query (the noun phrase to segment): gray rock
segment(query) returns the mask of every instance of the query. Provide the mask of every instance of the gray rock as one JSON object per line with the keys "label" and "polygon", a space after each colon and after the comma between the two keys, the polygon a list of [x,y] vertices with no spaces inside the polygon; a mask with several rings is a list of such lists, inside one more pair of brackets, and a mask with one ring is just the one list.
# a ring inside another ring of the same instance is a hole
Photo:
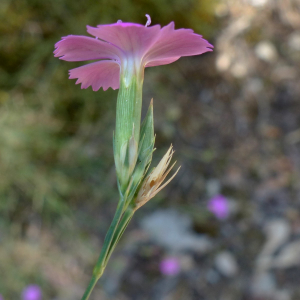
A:
{"label": "gray rock", "polygon": [[238,266],[235,258],[230,252],[224,251],[223,251],[216,256],[215,261],[215,265],[221,274],[227,277],[232,277],[237,274],[238,270]]}
{"label": "gray rock", "polygon": [[272,264],[273,267],[282,268],[286,268],[295,266],[300,265],[300,240],[297,240],[297,241],[290,243],[282,249],[278,256],[274,258],[274,262]]}
{"label": "gray rock", "polygon": [[288,39],[288,46],[292,49],[296,51],[300,51],[300,31],[296,32],[295,32],[290,35]]}
{"label": "gray rock", "polygon": [[191,227],[192,226],[191,219],[186,215],[180,213],[174,210],[159,210],[144,218],[141,223],[142,228],[156,241],[156,243],[174,252],[186,250],[193,250],[201,252],[207,252],[211,247],[211,242],[206,236],[194,233]]}
{"label": "gray rock", "polygon": [[265,227],[266,238],[266,242],[263,247],[257,258],[256,263],[256,269],[260,272],[268,270],[272,265],[273,257],[272,257],[275,251],[288,240],[291,232],[291,229],[289,224],[286,220],[282,219],[277,219],[267,223]]}
{"label": "gray rock", "polygon": [[258,297],[271,297],[275,294],[276,286],[274,278],[271,274],[267,273],[259,273],[257,274],[256,274],[252,283],[252,294]]}
{"label": "gray rock", "polygon": [[277,60],[278,56],[277,51],[275,47],[271,42],[267,41],[260,41],[255,48],[255,52],[258,58],[259,57],[261,60],[271,63]]}

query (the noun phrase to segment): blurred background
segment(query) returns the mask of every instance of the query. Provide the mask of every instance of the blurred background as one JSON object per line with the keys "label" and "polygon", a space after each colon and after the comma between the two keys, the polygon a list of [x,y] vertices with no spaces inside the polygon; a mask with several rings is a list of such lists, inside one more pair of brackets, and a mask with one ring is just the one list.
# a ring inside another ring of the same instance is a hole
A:
{"label": "blurred background", "polygon": [[84,64],[65,62],[53,57],[54,44],[63,36],[71,34],[86,35],[85,26],[116,22],[120,20],[146,24],[145,13],[151,14],[153,24],[165,25],[174,20],[177,28],[192,28],[215,46],[214,52],[199,56],[183,58],[170,65],[148,68],[145,73],[143,116],[152,97],[154,101],[156,144],[154,163],[158,161],[172,142],[176,151],[175,158],[182,167],[175,179],[150,202],[137,212],[116,250],[103,277],[98,284],[91,299],[146,300],[300,300],[300,83],[300,2],[296,0],[158,0],[76,0],[1,0],[0,5],[0,294],[4,300],[79,300],[88,283],[105,235],[115,210],[118,197],[112,150],[112,133],[114,129],[117,91],[93,92],[90,88],[83,90],[68,78],[68,70]]}

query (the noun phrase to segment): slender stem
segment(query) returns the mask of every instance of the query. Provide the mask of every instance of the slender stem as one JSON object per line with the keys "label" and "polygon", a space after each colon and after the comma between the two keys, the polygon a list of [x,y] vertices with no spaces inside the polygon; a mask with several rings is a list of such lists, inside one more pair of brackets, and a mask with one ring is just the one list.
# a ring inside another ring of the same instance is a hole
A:
{"label": "slender stem", "polygon": [[93,274],[95,276],[102,274],[103,270],[104,267],[105,269],[105,263],[106,257],[114,236],[114,234],[122,216],[123,209],[124,205],[124,201],[125,200],[121,199],[118,204],[118,206],[112,222],[108,231],[106,235],[102,249],[96,265],[94,269]]}
{"label": "slender stem", "polygon": [[91,296],[92,291],[94,288],[98,280],[98,278],[94,276],[92,276],[91,280],[81,300],[85,300],[89,299],[90,294]]}
{"label": "slender stem", "polygon": [[129,223],[134,214],[134,210],[130,207],[129,207],[124,214],[118,226],[114,236],[109,250],[108,251],[105,263],[106,265],[112,253],[123,234]]}
{"label": "slender stem", "polygon": [[90,295],[98,280],[99,280],[103,273],[106,266],[108,252],[114,239],[114,235],[118,225],[122,216],[124,204],[124,199],[120,199],[119,203],[118,204],[117,209],[111,224],[105,238],[103,247],[102,247],[100,255],[96,265],[93,271],[93,275],[91,280],[81,300],[88,300]]}

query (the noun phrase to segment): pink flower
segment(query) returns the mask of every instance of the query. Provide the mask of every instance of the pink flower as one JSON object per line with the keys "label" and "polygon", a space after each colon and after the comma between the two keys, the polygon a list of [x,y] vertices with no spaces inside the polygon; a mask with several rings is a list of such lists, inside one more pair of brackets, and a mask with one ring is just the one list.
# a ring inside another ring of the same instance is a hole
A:
{"label": "pink flower", "polygon": [[125,77],[125,81],[129,82],[134,75],[143,76],[143,71],[145,67],[150,67],[172,63],[177,60],[182,56],[189,56],[198,55],[212,50],[213,46],[199,35],[194,33],[192,29],[174,29],[174,21],[164,27],[157,25],[148,27],[151,21],[149,16],[147,16],[148,20],[146,26],[139,24],[118,21],[117,23],[105,25],[99,25],[96,27],[87,26],[87,32],[95,38],[85,36],[71,35],[64,37],[55,45],[56,49],[54,52],[55,56],[67,61],[76,61],[99,60],[95,62],[70,70],[70,79],[78,78],[76,84],[81,83],[81,88],[88,88],[90,85],[95,92],[101,87],[106,90],[110,87],[114,89],[118,89],[120,84],[120,75]]}
{"label": "pink flower", "polygon": [[4,300],[3,296],[0,294],[0,300]]}
{"label": "pink flower", "polygon": [[209,211],[210,211],[219,219],[226,219],[229,215],[229,203],[227,199],[227,198],[222,195],[217,195],[210,199],[207,206]]}
{"label": "pink flower", "polygon": [[160,270],[162,274],[169,276],[173,276],[177,275],[180,271],[180,264],[177,258],[175,258],[169,257],[161,261],[160,266]]}
{"label": "pink flower", "polygon": [[42,298],[42,292],[39,286],[37,285],[29,285],[23,290],[22,295],[22,300],[41,300]]}

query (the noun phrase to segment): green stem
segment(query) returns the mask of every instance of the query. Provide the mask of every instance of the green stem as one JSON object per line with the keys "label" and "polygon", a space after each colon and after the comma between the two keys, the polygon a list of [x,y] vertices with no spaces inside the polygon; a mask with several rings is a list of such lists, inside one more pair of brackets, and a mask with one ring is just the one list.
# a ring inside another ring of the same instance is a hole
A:
{"label": "green stem", "polygon": [[123,234],[129,223],[134,214],[134,210],[130,207],[129,207],[124,214],[118,226],[114,236],[109,250],[108,251],[105,263],[106,265],[112,253]]}
{"label": "green stem", "polygon": [[90,295],[91,295],[92,291],[94,288],[98,280],[98,278],[94,276],[92,276],[91,280],[81,300],[85,300],[89,299]]}
{"label": "green stem", "polygon": [[106,235],[102,249],[96,265],[94,269],[93,274],[95,276],[102,275],[104,269],[106,265],[105,263],[107,254],[110,247],[116,230],[122,216],[123,209],[124,205],[124,201],[123,199],[119,201],[117,209],[115,215],[108,231]]}
{"label": "green stem", "polygon": [[121,199],[118,204],[117,209],[112,222],[107,233],[105,238],[103,247],[102,247],[100,255],[96,265],[93,271],[93,275],[88,287],[85,292],[81,300],[85,300],[89,299],[89,297],[98,280],[99,280],[103,273],[106,266],[107,260],[108,252],[111,247],[112,242],[114,239],[114,235],[116,231],[118,225],[122,216],[124,204],[124,199]]}

